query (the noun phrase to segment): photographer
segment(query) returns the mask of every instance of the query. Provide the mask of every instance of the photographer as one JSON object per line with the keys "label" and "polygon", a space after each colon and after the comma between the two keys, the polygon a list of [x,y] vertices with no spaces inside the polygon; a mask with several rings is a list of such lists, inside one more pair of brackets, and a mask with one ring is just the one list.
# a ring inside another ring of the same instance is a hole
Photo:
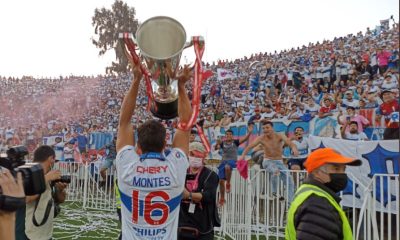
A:
{"label": "photographer", "polygon": [[[25,197],[23,185],[22,174],[20,173],[17,174],[17,180],[15,180],[11,173],[7,169],[0,167],[0,188],[2,196],[10,197],[14,199],[14,200],[19,199],[24,201]],[[10,240],[15,239],[14,231],[11,230],[15,228],[15,211],[0,210],[0,239],[5,240]],[[2,207],[10,207],[6,205]],[[3,199],[0,200],[3,201]]]}
{"label": "photographer", "polygon": [[53,230],[53,222],[54,218],[59,212],[58,204],[63,203],[66,197],[65,188],[67,187],[67,183],[56,181],[61,179],[61,172],[58,170],[51,170],[55,162],[55,153],[51,146],[43,145],[35,149],[33,162],[41,163],[45,174],[46,186],[46,191],[39,195],[29,196],[27,198],[25,225],[25,229],[26,239],[43,240],[47,240],[52,238]]}

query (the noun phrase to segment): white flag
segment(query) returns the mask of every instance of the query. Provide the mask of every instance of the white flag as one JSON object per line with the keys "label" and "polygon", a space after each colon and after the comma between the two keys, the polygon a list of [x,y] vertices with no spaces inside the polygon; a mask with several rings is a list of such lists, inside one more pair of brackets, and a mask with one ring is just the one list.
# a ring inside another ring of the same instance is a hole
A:
{"label": "white flag", "polygon": [[237,78],[237,74],[235,73],[231,70],[226,69],[222,68],[218,68],[217,70],[218,80],[222,80],[230,78],[230,79],[234,79]]}

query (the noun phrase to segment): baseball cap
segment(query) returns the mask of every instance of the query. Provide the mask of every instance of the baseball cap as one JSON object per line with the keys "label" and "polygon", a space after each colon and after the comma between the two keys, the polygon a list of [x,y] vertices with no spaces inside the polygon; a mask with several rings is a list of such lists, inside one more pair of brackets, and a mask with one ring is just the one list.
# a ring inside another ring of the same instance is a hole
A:
{"label": "baseball cap", "polygon": [[354,93],[350,90],[348,90],[344,93],[347,94],[352,94]]}
{"label": "baseball cap", "polygon": [[320,148],[310,153],[304,165],[308,173],[310,173],[316,169],[328,163],[339,164],[343,164],[353,166],[359,166],[362,164],[361,160],[352,158],[346,157],[340,154],[335,150],[331,148]]}

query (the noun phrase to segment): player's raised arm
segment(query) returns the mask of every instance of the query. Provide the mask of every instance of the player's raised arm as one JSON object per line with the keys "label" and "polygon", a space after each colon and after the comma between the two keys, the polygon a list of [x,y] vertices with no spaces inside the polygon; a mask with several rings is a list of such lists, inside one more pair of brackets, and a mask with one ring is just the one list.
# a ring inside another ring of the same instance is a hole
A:
{"label": "player's raised arm", "polygon": [[123,100],[120,112],[117,140],[116,144],[116,148],[117,152],[122,148],[127,145],[134,145],[134,137],[133,128],[131,123],[131,119],[133,114],[136,107],[136,101],[138,93],[140,82],[142,78],[142,74],[138,66],[134,65],[134,64],[130,57],[128,58],[133,69],[133,80],[130,87]]}
{"label": "player's raised arm", "polygon": [[[191,70],[186,64],[178,77],[178,90],[179,94],[178,101],[178,117],[181,122],[185,123],[189,121],[192,113],[192,109],[185,87],[185,83],[190,79],[192,75]],[[189,146],[190,130],[186,131],[180,129],[176,129],[176,132],[174,136],[172,145],[174,148],[178,148],[182,150],[187,156],[189,151]]]}

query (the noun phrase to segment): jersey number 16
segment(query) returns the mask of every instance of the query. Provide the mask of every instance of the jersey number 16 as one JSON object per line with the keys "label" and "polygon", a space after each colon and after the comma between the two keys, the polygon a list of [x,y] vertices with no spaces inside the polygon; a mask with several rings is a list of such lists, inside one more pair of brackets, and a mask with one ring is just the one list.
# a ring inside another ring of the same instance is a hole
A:
{"label": "jersey number 16", "polygon": [[[135,189],[132,193],[132,222],[137,224],[139,219],[139,211],[142,210],[142,214],[146,223],[150,225],[160,225],[165,223],[168,218],[169,214],[169,206],[165,202],[169,200],[170,198],[166,192],[162,191],[156,191],[148,193],[144,198],[144,204],[143,209],[139,209],[139,191]],[[162,212],[159,215],[155,220],[155,216],[152,216],[152,213],[156,213],[154,211]],[[155,198],[161,198],[164,202],[151,202]]]}

